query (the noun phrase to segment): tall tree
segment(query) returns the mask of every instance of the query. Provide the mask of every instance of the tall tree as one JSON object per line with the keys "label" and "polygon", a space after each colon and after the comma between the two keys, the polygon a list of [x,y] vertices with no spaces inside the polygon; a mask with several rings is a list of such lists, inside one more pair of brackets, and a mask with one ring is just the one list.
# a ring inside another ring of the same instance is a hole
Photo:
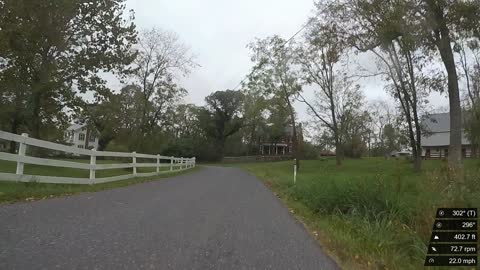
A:
{"label": "tall tree", "polygon": [[200,136],[201,131],[198,122],[198,113],[200,108],[193,104],[181,104],[176,107],[175,113],[173,117],[172,124],[170,126],[175,138],[190,137],[196,137]]}
{"label": "tall tree", "polygon": [[138,56],[134,62],[136,83],[140,86],[143,104],[139,109],[141,113],[141,118],[138,124],[138,136],[143,136],[146,134],[150,134],[155,126],[163,124],[168,120],[164,118],[168,111],[172,113],[176,104],[187,94],[186,90],[177,84],[179,77],[188,75],[192,69],[198,66],[195,62],[189,48],[180,41],[179,36],[175,33],[156,28],[142,31],[140,34],[138,48]]}
{"label": "tall tree", "polygon": [[296,121],[296,114],[293,104],[302,88],[299,82],[299,76],[294,67],[295,63],[295,53],[292,43],[288,43],[278,35],[263,39],[258,39],[254,42],[248,45],[252,52],[251,59],[255,64],[249,76],[249,83],[254,84],[265,96],[269,98],[273,96],[282,100],[289,113],[290,123],[293,129],[293,147],[292,151],[297,163],[297,168],[300,168],[300,160],[301,154],[298,149],[299,143],[297,126]]}
{"label": "tall tree", "polygon": [[427,47],[434,46],[438,51],[440,55],[446,71],[448,80],[448,91],[450,107],[450,135],[449,164],[453,169],[461,167],[462,159],[462,113],[459,88],[459,80],[452,44],[458,37],[458,31],[468,32],[478,37],[479,33],[478,25],[480,22],[480,2],[476,1],[458,1],[436,0],[422,0],[417,7],[418,14],[422,16],[424,20],[422,25],[425,33]]}
{"label": "tall tree", "polygon": [[477,38],[466,38],[458,41],[457,42],[454,47],[454,51],[459,54],[459,62],[464,80],[465,100],[464,122],[466,135],[472,146],[472,156],[477,157],[480,143],[480,44],[479,46],[480,40]]}
{"label": "tall tree", "polygon": [[206,105],[199,115],[199,120],[205,132],[209,137],[214,139],[218,159],[223,158],[226,139],[238,132],[243,125],[244,94],[239,91],[227,90],[225,91],[217,91],[205,98]]}
{"label": "tall tree", "polygon": [[374,145],[375,151],[374,155],[378,155],[388,157],[392,151],[400,150],[400,135],[398,122],[399,118],[396,111],[395,107],[383,100],[377,100],[369,103],[369,111],[372,119],[374,138]]}
{"label": "tall tree", "polygon": [[247,89],[243,91],[245,95],[244,108],[244,126],[242,129],[244,141],[247,143],[247,155],[258,152],[258,150],[253,148],[259,143],[261,130],[265,129],[266,124],[265,113],[267,112],[269,105],[269,101],[265,99],[265,97],[253,89]]}
{"label": "tall tree", "polygon": [[[397,55],[413,44],[417,47],[439,53],[447,74],[449,100],[450,104],[450,122],[451,126],[449,160],[449,165],[453,168],[461,168],[461,112],[458,77],[452,47],[452,43],[457,39],[460,32],[467,33],[471,36],[479,36],[478,24],[479,20],[480,3],[476,1],[423,0],[417,1],[408,0],[394,1],[368,0],[357,1],[353,0],[335,0],[337,1],[319,2],[319,6],[329,6],[332,13],[328,14],[329,18],[343,23],[341,29],[345,29],[362,41],[361,45],[365,48],[373,48],[378,47],[387,48],[394,59],[393,65],[395,76],[399,78],[398,66],[395,62],[400,63],[396,59],[395,50],[401,49]],[[412,76],[407,72],[405,77],[407,82],[411,81]],[[403,80],[397,80],[401,89]],[[408,56],[404,54],[407,62],[411,62]],[[412,68],[407,66],[407,70]]]}
{"label": "tall tree", "polygon": [[301,67],[303,75],[303,80],[308,84],[317,86],[315,103],[309,102],[301,94],[299,100],[307,105],[312,114],[326,127],[331,131],[335,143],[336,153],[336,164],[341,166],[343,157],[343,144],[341,139],[339,117],[339,108],[344,91],[348,91],[351,86],[346,80],[345,76],[342,76],[341,63],[342,58],[346,53],[347,48],[346,43],[339,34],[335,25],[330,25],[320,19],[312,18],[309,24],[310,27],[305,36],[306,40],[298,49],[298,55],[297,59]]}
{"label": "tall tree", "polygon": [[264,139],[267,139],[269,143],[277,144],[278,143],[287,136],[292,136],[292,134],[289,134],[289,128],[288,128],[290,121],[290,114],[287,108],[285,108],[283,98],[275,98],[275,97],[269,100],[269,105],[268,109],[269,113],[267,120],[267,126],[265,129]]}
{"label": "tall tree", "polygon": [[61,118],[66,106],[71,106],[77,91],[84,93],[106,83],[98,76],[99,72],[123,71],[124,67],[130,64],[134,58],[131,48],[136,38],[135,26],[132,21],[124,19],[125,4],[123,0],[92,1],[82,0],[51,1],[43,0],[6,0],[1,2],[0,23],[0,57],[5,62],[4,67],[0,72],[14,74],[9,81],[9,91],[26,91],[21,96],[26,98],[24,106],[14,106],[17,113],[25,120],[32,137],[41,137],[41,127],[53,119]]}
{"label": "tall tree", "polygon": [[[344,142],[344,152],[345,156],[353,158],[360,158],[367,152],[367,148],[370,140],[370,136],[371,132],[369,123],[372,121],[368,112],[363,110],[360,106],[356,111],[351,109],[343,113],[343,119],[341,119],[341,132],[342,138]],[[357,102],[361,104],[361,98]]]}
{"label": "tall tree", "polygon": [[122,119],[122,107],[126,105],[124,98],[123,92],[116,94],[107,90],[101,95],[97,95],[93,102],[83,104],[82,106],[83,110],[78,114],[77,118],[86,123],[88,127],[88,131],[98,131],[98,151],[104,151],[112,140],[118,137],[121,132],[123,127]]}
{"label": "tall tree", "polygon": [[417,41],[421,39],[418,29],[418,20],[411,1],[390,1],[368,0],[362,1],[344,0],[335,2],[335,4],[323,10],[327,14],[336,14],[339,18],[332,18],[333,23],[340,23],[339,30],[349,37],[350,44],[360,52],[371,52],[376,56],[380,73],[384,75],[389,84],[386,88],[399,103],[408,126],[410,144],[415,160],[414,165],[415,171],[420,171],[421,165],[421,126],[419,112],[427,93],[426,90],[439,85],[438,79],[433,79],[426,76],[424,70],[430,61],[419,51],[422,44]]}

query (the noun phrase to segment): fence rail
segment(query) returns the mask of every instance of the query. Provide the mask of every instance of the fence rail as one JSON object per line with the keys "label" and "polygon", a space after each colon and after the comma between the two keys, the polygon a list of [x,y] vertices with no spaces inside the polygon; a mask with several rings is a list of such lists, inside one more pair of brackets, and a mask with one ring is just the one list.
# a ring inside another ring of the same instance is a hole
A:
{"label": "fence rail", "polygon": [[281,161],[292,160],[293,158],[292,156],[288,155],[278,155],[268,156],[258,155],[256,156],[248,156],[228,157],[224,157],[222,161],[222,162],[226,163],[247,162],[264,162],[277,161]]}
{"label": "fence rail", "polygon": [[[56,143],[41,140],[28,137],[26,133],[19,135],[3,131],[0,131],[0,139],[19,143],[18,154],[0,152],[0,160],[17,162],[16,173],[4,173],[0,172],[0,181],[33,182],[48,183],[71,184],[96,184],[117,181],[137,177],[145,177],[189,169],[195,167],[196,163],[195,157],[191,158],[161,156],[137,153],[100,151],[89,150]],[[52,176],[28,175],[24,174],[24,164],[31,164],[36,165],[88,170],[90,174],[89,178],[58,177]],[[26,155],[28,146],[32,146],[78,155],[90,156],[90,164],[76,162],[35,157]],[[114,169],[127,169],[132,168],[132,174],[101,178],[96,178],[96,171]],[[132,158],[132,163],[104,164],[96,164],[96,157],[117,157]],[[148,173],[138,173],[136,168],[156,168],[156,172]],[[137,163],[137,158],[155,160],[155,163]],[[165,171],[160,171],[160,168],[170,168]],[[167,160],[169,163],[161,163],[162,160]]]}

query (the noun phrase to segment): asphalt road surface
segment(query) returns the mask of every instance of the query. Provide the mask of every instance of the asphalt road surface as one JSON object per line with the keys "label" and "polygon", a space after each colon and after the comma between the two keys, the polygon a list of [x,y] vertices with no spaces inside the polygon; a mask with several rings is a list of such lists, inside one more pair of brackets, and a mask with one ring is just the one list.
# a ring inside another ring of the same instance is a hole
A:
{"label": "asphalt road surface", "polygon": [[276,197],[258,179],[239,169],[233,168],[209,167],[197,172],[148,183],[94,193],[86,193],[64,198],[57,198],[29,203],[22,203],[0,206],[0,269],[159,269],[277,269],[339,269],[336,265],[322,250],[316,242],[294,218]]}

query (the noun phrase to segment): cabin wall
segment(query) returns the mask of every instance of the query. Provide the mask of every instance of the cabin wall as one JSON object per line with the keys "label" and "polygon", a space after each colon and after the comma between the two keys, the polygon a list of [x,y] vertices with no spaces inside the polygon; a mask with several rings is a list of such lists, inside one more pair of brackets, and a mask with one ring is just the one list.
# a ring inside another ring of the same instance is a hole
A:
{"label": "cabin wall", "polygon": [[[422,147],[422,156],[426,159],[440,159],[448,157],[448,151],[449,147],[447,146],[435,146],[433,147]],[[471,158],[472,154],[472,150],[470,146],[463,146],[462,149],[462,157],[465,158]]]}

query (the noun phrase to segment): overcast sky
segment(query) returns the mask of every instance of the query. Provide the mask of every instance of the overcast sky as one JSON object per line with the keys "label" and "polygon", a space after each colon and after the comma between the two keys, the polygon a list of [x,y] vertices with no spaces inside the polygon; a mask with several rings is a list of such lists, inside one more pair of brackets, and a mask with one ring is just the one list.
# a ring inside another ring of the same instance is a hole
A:
{"label": "overcast sky", "polygon": [[[262,38],[276,34],[288,38],[298,31],[312,14],[314,6],[312,0],[244,0],[238,1],[207,0],[127,0],[127,8],[135,11],[137,29],[157,27],[178,33],[182,41],[191,48],[201,66],[195,70],[186,78],[181,83],[189,92],[186,102],[202,105],[205,97],[212,92],[220,90],[232,89],[242,80],[249,71],[252,65],[246,45],[253,41],[255,37]],[[390,98],[384,92],[382,83],[379,78],[366,80],[360,82],[366,95],[369,100]],[[431,103],[438,107],[447,105],[446,99],[437,94],[431,98]],[[297,109],[302,120],[307,120],[308,116],[304,107],[298,104]],[[358,59],[360,63],[371,64],[372,60],[367,55]],[[306,96],[313,96],[312,90],[308,88]]]}

